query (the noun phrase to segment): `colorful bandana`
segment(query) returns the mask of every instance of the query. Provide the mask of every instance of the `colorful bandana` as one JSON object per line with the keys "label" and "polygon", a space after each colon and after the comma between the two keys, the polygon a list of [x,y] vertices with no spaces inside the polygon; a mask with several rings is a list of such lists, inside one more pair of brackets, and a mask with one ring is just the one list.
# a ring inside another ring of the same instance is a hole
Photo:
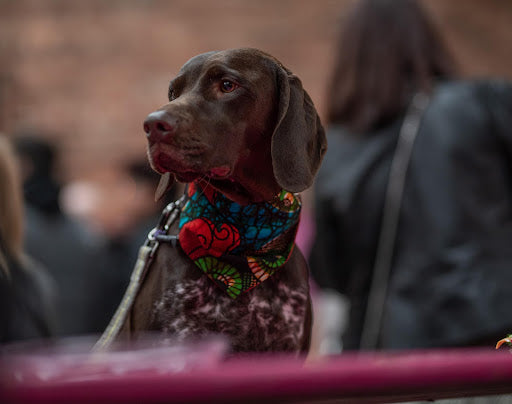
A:
{"label": "colorful bandana", "polygon": [[186,203],[182,209],[179,226],[179,242],[184,251],[202,271],[233,299],[263,282],[271,276],[286,263],[291,254],[299,221],[301,204],[298,196],[284,190],[270,202],[255,203],[243,206],[230,200],[210,186],[203,187],[193,183],[188,185]]}

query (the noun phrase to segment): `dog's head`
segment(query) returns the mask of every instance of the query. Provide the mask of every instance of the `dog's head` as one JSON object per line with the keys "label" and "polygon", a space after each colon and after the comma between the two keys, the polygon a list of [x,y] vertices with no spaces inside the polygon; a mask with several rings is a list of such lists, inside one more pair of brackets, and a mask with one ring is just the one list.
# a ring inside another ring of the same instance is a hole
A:
{"label": "dog's head", "polygon": [[255,49],[233,49],[198,55],[187,62],[171,82],[169,88],[169,102],[148,116],[144,122],[144,127],[148,140],[148,155],[152,167],[161,174],[171,172],[179,182],[204,181],[209,183],[231,199],[242,204],[270,200],[282,189],[298,193],[311,185],[326,150],[326,141],[324,131],[317,113],[309,96],[302,87],[301,81],[273,57]]}

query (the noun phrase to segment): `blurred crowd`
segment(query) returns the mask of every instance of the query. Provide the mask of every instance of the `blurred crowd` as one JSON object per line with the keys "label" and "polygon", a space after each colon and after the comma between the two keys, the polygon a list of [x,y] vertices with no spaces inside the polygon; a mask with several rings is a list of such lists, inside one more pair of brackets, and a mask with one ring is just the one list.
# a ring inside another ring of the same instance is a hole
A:
{"label": "blurred crowd", "polygon": [[[114,189],[104,190],[88,182],[61,184],[56,170],[60,149],[43,134],[33,131],[23,131],[8,137],[1,135],[1,159],[0,182],[2,189],[0,200],[2,216],[0,222],[2,277],[1,310],[3,328],[0,337],[2,342],[44,337],[63,337],[101,333],[106,327],[124,293],[139,249],[151,229],[157,221],[166,199],[158,203],[154,202],[154,192],[159,179],[145,160],[135,161],[120,169],[115,178],[118,184],[117,196]],[[105,218],[101,206],[110,195],[123,204],[117,212],[107,212],[113,218]],[[172,190],[166,198],[173,198]]]}
{"label": "blurred crowd", "polygon": [[[460,79],[457,64],[433,21],[417,0],[359,0],[343,21],[328,87],[326,128],[330,145],[311,195],[314,202],[307,207],[298,236],[309,260],[316,301],[315,346],[322,355],[362,349],[400,349],[491,345],[512,330],[512,295],[508,290],[512,282],[512,84],[499,78]],[[119,187],[99,191],[92,182],[63,184],[55,173],[60,148],[41,133],[30,131],[0,136],[0,323],[0,344],[25,339],[102,333],[121,300],[140,247],[150,229],[155,225],[163,206],[178,195],[179,189],[169,192],[165,200],[154,203],[154,193],[159,179],[143,158],[117,170],[112,181]],[[114,197],[116,191],[119,209],[102,209],[102,198]],[[402,138],[412,137],[410,156],[400,154]],[[413,102],[419,94],[425,102],[418,109]],[[408,127],[410,117],[417,118],[418,129]],[[404,179],[397,192],[393,176]]]}

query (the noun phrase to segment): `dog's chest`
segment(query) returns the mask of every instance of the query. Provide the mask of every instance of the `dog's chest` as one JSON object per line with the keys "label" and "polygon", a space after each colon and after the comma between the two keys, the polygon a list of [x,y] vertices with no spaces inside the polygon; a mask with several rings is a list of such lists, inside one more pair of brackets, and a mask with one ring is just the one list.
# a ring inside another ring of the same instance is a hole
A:
{"label": "dog's chest", "polygon": [[205,276],[201,276],[197,279],[181,279],[168,282],[161,298],[154,303],[153,312],[155,322],[165,333],[182,340],[194,336],[204,336],[210,334],[222,334],[228,337],[235,351],[295,351],[300,347],[304,332],[304,325],[308,301],[308,290],[292,290],[276,276],[234,300],[216,286]]}

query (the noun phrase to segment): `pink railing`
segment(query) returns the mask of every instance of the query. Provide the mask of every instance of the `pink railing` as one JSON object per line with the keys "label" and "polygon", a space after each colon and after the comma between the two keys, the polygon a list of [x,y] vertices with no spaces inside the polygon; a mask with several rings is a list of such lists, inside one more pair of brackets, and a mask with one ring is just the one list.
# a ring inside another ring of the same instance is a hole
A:
{"label": "pink railing", "polygon": [[7,403],[224,403],[318,403],[330,400],[341,403],[379,403],[512,393],[512,355],[506,350],[443,350],[416,352],[347,354],[336,357],[305,361],[284,357],[249,357],[224,360],[222,349],[212,349],[190,348],[185,351],[158,349],[96,355],[55,353],[49,354],[5,355],[2,362],[0,402]]}

